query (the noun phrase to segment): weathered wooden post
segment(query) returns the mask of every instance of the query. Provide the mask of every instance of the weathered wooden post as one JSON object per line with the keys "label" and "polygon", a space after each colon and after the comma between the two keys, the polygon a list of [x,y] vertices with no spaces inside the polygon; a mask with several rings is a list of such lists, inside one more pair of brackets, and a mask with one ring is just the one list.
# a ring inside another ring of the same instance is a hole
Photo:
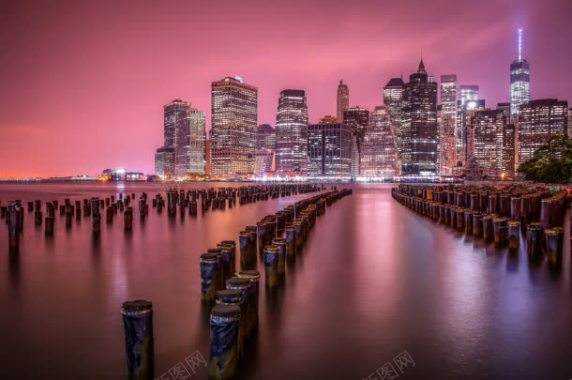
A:
{"label": "weathered wooden post", "polygon": [[241,315],[239,306],[233,305],[215,305],[211,311],[210,322],[210,352],[209,375],[211,378],[225,380],[234,378],[238,364],[239,340]]}
{"label": "weathered wooden post", "polygon": [[154,348],[153,325],[153,316],[152,303],[144,300],[126,301],[122,306],[121,312],[123,319],[127,360],[127,364],[129,379],[138,380],[149,380],[153,379],[154,373]]}

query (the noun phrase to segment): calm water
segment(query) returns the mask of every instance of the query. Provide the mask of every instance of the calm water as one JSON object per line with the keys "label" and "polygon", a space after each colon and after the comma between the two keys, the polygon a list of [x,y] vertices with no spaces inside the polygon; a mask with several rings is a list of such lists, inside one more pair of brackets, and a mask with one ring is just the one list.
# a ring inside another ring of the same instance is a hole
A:
{"label": "calm water", "polygon": [[[296,264],[288,269],[284,289],[271,296],[261,292],[259,333],[241,370],[243,379],[363,379],[406,349],[416,364],[405,369],[398,379],[567,379],[572,378],[572,317],[569,246],[566,242],[564,263],[560,273],[552,273],[544,266],[532,269],[523,250],[516,258],[417,215],[391,199],[389,185],[355,185],[354,194],[334,204],[318,222]],[[191,218],[169,220],[166,212],[158,216],[153,209],[143,225],[135,212],[133,233],[126,235],[118,218],[108,228],[103,217],[100,243],[92,243],[90,219],[74,222],[71,232],[65,231],[64,220],[57,216],[55,238],[46,240],[42,229],[34,229],[32,214],[25,213],[25,227],[19,255],[8,255],[7,228],[0,224],[0,379],[125,379],[124,346],[120,306],[124,300],[142,298],[153,301],[155,317],[156,378],[196,351],[208,358],[208,322],[200,305],[198,256],[222,239],[236,239],[241,229],[307,195],[248,204]],[[121,191],[153,194],[161,188],[153,185],[0,185],[0,199],[47,200],[111,194]],[[199,369],[192,379],[206,379],[206,369]]]}

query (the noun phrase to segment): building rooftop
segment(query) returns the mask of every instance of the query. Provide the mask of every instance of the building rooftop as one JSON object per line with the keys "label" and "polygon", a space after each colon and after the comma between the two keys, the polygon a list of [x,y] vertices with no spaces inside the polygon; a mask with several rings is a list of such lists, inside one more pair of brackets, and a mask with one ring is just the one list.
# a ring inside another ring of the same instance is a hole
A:
{"label": "building rooftop", "polygon": [[387,83],[385,87],[403,87],[405,84],[402,78],[398,77],[399,78],[393,78]]}

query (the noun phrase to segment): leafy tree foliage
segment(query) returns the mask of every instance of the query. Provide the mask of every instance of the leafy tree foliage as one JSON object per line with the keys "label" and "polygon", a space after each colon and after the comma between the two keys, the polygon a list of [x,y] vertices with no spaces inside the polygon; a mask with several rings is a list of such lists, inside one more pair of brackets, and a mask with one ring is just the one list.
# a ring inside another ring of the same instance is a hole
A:
{"label": "leafy tree foliage", "polygon": [[548,143],[542,146],[536,151],[531,159],[521,164],[518,171],[524,174],[526,179],[539,182],[562,183],[570,183],[572,178],[572,141],[566,137],[559,136],[551,138]]}

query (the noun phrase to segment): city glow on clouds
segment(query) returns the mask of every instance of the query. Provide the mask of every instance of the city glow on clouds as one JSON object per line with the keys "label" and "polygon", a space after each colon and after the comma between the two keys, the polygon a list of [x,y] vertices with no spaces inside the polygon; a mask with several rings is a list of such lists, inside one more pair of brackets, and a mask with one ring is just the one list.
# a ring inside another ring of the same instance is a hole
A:
{"label": "city glow on clouds", "polygon": [[570,65],[572,50],[566,49],[572,36],[572,3],[568,0],[545,0],[428,1],[424,0],[331,2],[323,0],[265,1],[260,0],[182,1],[70,1],[4,1],[0,7],[0,177],[41,175],[94,174],[107,167],[119,167],[152,173],[154,151],[162,142],[162,106],[177,97],[186,100],[207,113],[207,126],[210,122],[210,82],[228,75],[239,75],[259,89],[258,123],[275,123],[279,92],[287,87],[306,90],[310,122],[316,121],[325,114],[335,114],[336,89],[340,78],[349,85],[351,106],[358,105],[371,109],[380,104],[382,87],[392,76],[407,75],[416,69],[421,51],[428,71],[437,79],[441,74],[456,73],[461,84],[478,84],[488,106],[508,100],[509,64],[517,55],[516,30],[524,27],[524,55],[531,65],[531,98],[554,97],[572,100]]}

